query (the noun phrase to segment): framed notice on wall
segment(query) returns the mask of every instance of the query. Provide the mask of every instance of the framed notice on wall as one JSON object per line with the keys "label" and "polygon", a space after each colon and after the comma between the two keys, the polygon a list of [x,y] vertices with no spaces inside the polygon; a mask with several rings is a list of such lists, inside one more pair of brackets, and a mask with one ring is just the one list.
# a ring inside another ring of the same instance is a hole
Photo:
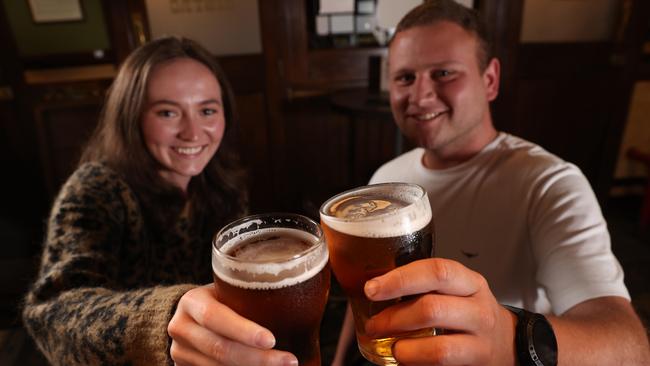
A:
{"label": "framed notice on wall", "polygon": [[33,21],[36,23],[71,22],[83,20],[83,12],[80,0],[28,0],[29,6]]}

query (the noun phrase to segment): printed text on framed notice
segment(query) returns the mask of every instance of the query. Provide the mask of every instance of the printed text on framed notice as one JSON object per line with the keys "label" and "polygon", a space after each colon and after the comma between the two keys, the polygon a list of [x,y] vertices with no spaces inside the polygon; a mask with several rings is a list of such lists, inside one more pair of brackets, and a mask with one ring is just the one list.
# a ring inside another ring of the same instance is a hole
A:
{"label": "printed text on framed notice", "polygon": [[28,0],[29,6],[33,21],[37,23],[66,22],[83,21],[83,12],[81,2],[80,0]]}

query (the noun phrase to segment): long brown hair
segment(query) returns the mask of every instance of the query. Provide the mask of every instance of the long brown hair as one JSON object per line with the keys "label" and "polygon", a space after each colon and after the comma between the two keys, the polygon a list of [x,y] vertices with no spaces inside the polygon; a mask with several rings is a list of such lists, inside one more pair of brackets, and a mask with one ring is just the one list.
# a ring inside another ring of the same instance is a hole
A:
{"label": "long brown hair", "polygon": [[235,217],[245,211],[246,197],[242,182],[243,174],[236,151],[238,139],[238,126],[233,93],[224,73],[212,55],[196,42],[185,38],[167,37],[150,42],[133,51],[123,63],[108,92],[98,125],[88,142],[80,160],[80,164],[93,161],[103,162],[119,173],[135,191],[143,206],[145,214],[157,224],[162,225],[168,224],[174,211],[171,207],[182,208],[186,201],[180,190],[163,180],[158,173],[158,163],[146,149],[141,129],[141,117],[146,97],[147,85],[152,71],[157,65],[178,58],[190,58],[203,64],[213,73],[221,88],[226,122],[224,134],[218,150],[201,173],[190,180],[187,197],[191,204],[193,219],[198,219],[215,229],[216,225]]}

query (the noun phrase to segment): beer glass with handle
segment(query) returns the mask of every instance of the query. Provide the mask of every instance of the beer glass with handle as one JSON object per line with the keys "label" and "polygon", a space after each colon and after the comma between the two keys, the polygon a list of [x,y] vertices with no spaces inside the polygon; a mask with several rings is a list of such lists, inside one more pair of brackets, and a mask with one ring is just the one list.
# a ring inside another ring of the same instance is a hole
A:
{"label": "beer glass with handle", "polygon": [[213,242],[212,264],[218,300],[239,314],[269,329],[276,337],[276,348],[293,353],[298,359],[300,365],[320,366],[319,330],[329,291],[330,273],[328,262],[328,251],[321,229],[317,223],[306,217],[294,214],[274,213],[246,217],[231,223],[219,231]]}
{"label": "beer glass with handle", "polygon": [[418,185],[403,183],[386,183],[360,187],[341,193],[327,200],[320,208],[321,223],[330,252],[330,264],[334,274],[347,296],[353,313],[359,350],[366,359],[378,365],[398,365],[392,354],[392,346],[398,338],[435,335],[435,329],[431,328],[402,334],[397,334],[393,337],[373,339],[365,334],[365,325],[367,320],[387,307],[401,300],[394,300],[375,302],[369,301],[364,294],[364,286],[366,281],[412,261],[431,257],[433,253],[434,238],[431,209],[426,191]]}

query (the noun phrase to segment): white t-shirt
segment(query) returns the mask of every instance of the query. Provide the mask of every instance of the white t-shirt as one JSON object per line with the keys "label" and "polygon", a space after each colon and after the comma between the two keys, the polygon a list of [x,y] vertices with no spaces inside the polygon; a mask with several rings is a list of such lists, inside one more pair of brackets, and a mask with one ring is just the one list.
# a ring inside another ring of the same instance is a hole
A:
{"label": "white t-shirt", "polygon": [[582,301],[603,296],[620,296],[629,299],[629,294],[624,284],[622,268],[611,251],[610,237],[598,203],[587,180],[576,166],[564,161],[535,144],[505,133],[500,133],[497,138],[470,160],[448,169],[430,170],[422,165],[423,148],[416,148],[381,166],[371,179],[371,183],[400,181],[419,184],[427,190],[432,209],[435,228],[435,255],[455,260],[480,273],[487,279],[491,289],[499,302],[542,313],[561,314]]}

